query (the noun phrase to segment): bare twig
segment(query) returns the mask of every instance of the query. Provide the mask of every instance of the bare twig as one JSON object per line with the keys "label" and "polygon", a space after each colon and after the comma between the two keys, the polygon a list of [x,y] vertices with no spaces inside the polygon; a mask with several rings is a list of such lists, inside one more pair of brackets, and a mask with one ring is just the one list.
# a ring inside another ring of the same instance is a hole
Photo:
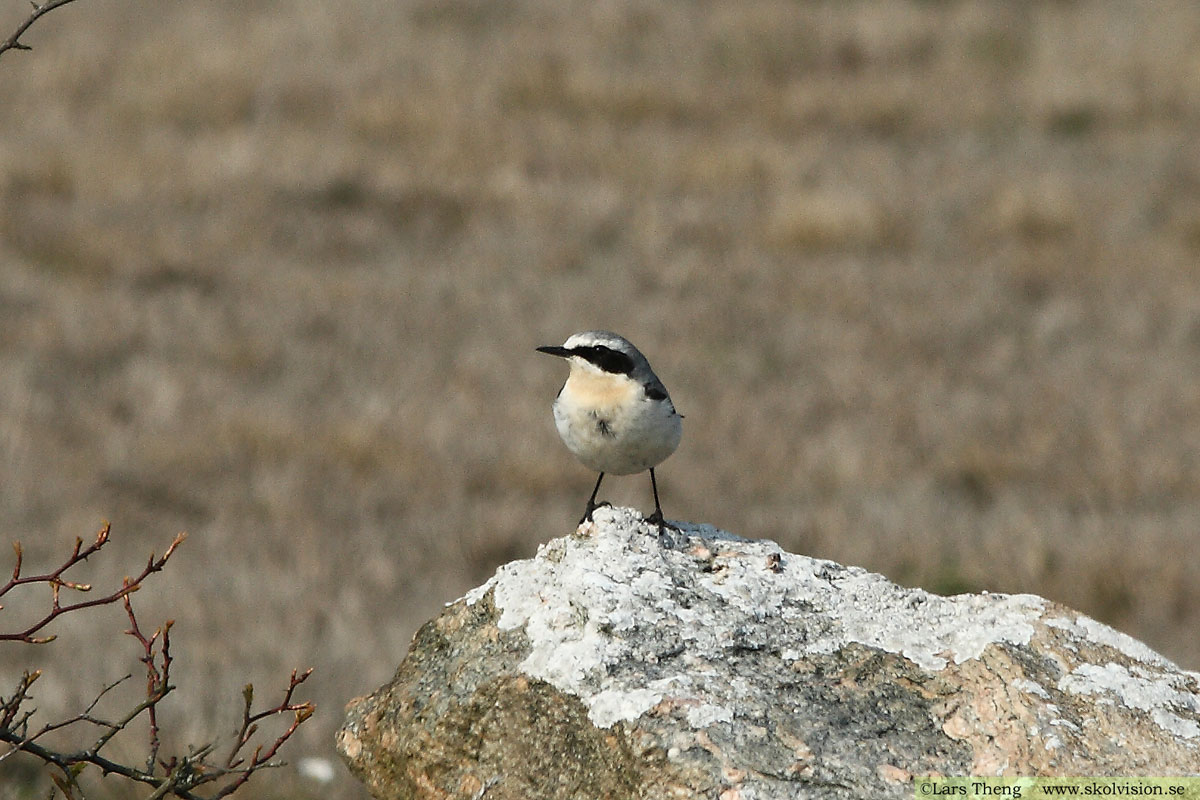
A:
{"label": "bare twig", "polygon": [[[252,715],[253,686],[248,683],[243,692],[243,722],[237,734],[235,745],[226,759],[225,770],[230,773],[238,773],[237,779],[213,796],[213,800],[229,795],[242,786],[256,770],[264,766],[271,766],[270,761],[280,748],[315,711],[315,705],[310,702],[292,703],[295,689],[313,673],[311,667],[301,674],[293,670],[282,701],[274,707]],[[279,716],[288,713],[293,713],[293,722],[265,751],[262,745],[256,747],[247,766],[241,767],[245,760],[239,755],[258,730],[258,722],[269,717]]]}
{"label": "bare twig", "polygon": [[31,1],[32,9],[29,15],[4,42],[0,42],[0,55],[9,50],[30,50],[31,47],[20,42],[21,36],[40,18],[49,12],[75,1],[73,0],[49,0],[41,4]]}
{"label": "bare twig", "polygon": [[12,728],[22,703],[28,698],[28,690],[41,674],[40,669],[33,672],[25,671],[13,695],[9,698],[0,699],[0,723],[0,728]]}
{"label": "bare twig", "polygon": [[[154,788],[150,798],[176,797],[185,800],[217,800],[238,791],[258,770],[281,765],[275,759],[279,750],[316,709],[311,702],[295,702],[296,689],[311,675],[311,669],[299,674],[294,669],[279,704],[261,711],[253,711],[254,690],[248,683],[244,689],[242,721],[225,759],[211,759],[217,745],[215,741],[177,756],[159,758],[162,745],[158,706],[175,688],[171,683],[170,620],[147,636],[137,618],[130,597],[150,575],[161,570],[185,536],[179,534],[160,559],[152,555],[139,575],[125,578],[121,588],[94,600],[63,604],[60,598],[61,589],[89,592],[91,585],[67,580],[64,573],[103,548],[110,536],[107,524],[87,547],[78,538],[70,554],[57,568],[44,574],[22,575],[22,552],[19,544],[14,545],[16,560],[10,579],[0,587],[0,598],[18,587],[41,584],[51,587],[51,608],[39,621],[18,632],[0,633],[0,640],[39,644],[54,637],[37,635],[55,618],[71,612],[121,601],[130,623],[126,633],[138,641],[147,679],[144,698],[120,716],[108,718],[97,710],[107,695],[132,676],[128,675],[105,686],[79,714],[34,728],[30,724],[35,711],[25,707],[41,671],[25,672],[9,696],[0,695],[0,741],[9,747],[0,754],[0,762],[20,752],[36,757],[52,768],[51,779],[67,800],[83,797],[77,778],[88,765]],[[143,766],[132,766],[109,758],[103,752],[113,738],[144,716],[148,730],[148,756]],[[48,733],[78,728],[94,730],[89,744],[73,752],[56,750],[41,741]],[[254,745],[261,722],[291,716],[290,724],[271,742]],[[196,791],[208,786],[207,793]]]}
{"label": "bare twig", "polygon": [[[147,708],[149,731],[149,753],[147,757],[147,771],[152,772],[157,761],[160,744],[156,705],[157,701],[173,688],[169,684],[169,674],[171,662],[169,633],[174,621],[169,620],[148,638],[141,631],[128,593],[122,598],[131,626],[126,633],[136,638],[143,647],[143,654],[140,659],[146,668],[147,676],[146,696],[156,701]],[[161,658],[161,670],[156,662],[155,643],[161,639],[161,646],[158,654]]]}
{"label": "bare twig", "polygon": [[186,538],[186,533],[179,533],[161,557],[156,559],[153,552],[143,570],[135,578],[126,578],[121,588],[105,596],[74,603],[62,604],[60,594],[63,588],[86,593],[92,589],[90,584],[68,581],[62,577],[65,572],[102,549],[109,539],[111,525],[106,523],[89,546],[84,549],[82,540],[77,538],[72,552],[62,564],[50,573],[28,576],[21,576],[22,550],[19,542],[14,543],[16,561],[11,578],[0,589],[0,598],[16,587],[31,584],[47,584],[52,590],[51,606],[44,616],[21,631],[9,632],[0,632],[0,641],[21,641],[32,644],[41,644],[53,641],[54,636],[36,636],[50,623],[63,614],[87,608],[115,603],[140,588],[142,583],[152,574],[161,571],[175,550]]}

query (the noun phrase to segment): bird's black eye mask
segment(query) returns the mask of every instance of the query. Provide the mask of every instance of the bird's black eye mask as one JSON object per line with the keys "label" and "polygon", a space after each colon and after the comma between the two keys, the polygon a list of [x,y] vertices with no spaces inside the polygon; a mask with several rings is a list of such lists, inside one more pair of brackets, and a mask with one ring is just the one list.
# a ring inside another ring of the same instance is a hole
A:
{"label": "bird's black eye mask", "polygon": [[629,356],[621,352],[602,345],[594,345],[592,346],[577,346],[570,349],[570,354],[584,359],[606,372],[617,374],[630,375],[634,369],[634,362]]}

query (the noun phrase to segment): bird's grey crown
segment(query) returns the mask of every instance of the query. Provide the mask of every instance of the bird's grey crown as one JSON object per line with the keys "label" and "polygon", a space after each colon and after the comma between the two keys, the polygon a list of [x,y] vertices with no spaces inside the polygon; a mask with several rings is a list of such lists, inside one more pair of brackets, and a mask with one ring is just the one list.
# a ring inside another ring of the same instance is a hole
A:
{"label": "bird's grey crown", "polygon": [[601,345],[628,353],[642,355],[633,344],[623,337],[613,332],[602,330],[590,330],[572,334],[564,343],[564,347],[570,349],[580,346],[590,346]]}
{"label": "bird's grey crown", "polygon": [[604,371],[639,378],[653,374],[646,359],[634,345],[623,337],[608,331],[594,330],[574,334],[567,339],[562,347],[572,355],[580,357]]}

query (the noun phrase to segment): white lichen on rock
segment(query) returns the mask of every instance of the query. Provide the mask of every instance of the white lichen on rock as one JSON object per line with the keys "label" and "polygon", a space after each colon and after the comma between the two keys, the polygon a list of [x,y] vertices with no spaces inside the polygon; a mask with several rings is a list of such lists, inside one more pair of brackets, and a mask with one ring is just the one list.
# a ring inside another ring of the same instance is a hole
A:
{"label": "white lichen on rock", "polygon": [[1086,616],[1080,615],[1074,618],[1055,617],[1045,619],[1045,625],[1069,632],[1076,640],[1100,643],[1120,652],[1133,660],[1159,666],[1175,666],[1166,659],[1138,640]]}
{"label": "white lichen on rock", "polygon": [[[1095,637],[1131,656],[1159,666],[1166,661],[1138,642],[1089,619],[1040,621],[1046,602],[1033,595],[978,594],[943,597],[895,585],[882,576],[822,560],[784,553],[775,542],[745,540],[708,526],[683,526],[677,547],[663,547],[655,531],[632,509],[604,508],[575,536],[549,542],[533,559],[509,563],[464,599],[471,604],[491,591],[502,630],[523,629],[531,648],[520,669],[582,700],[594,724],[602,727],[636,719],[668,697],[696,703],[686,718],[697,728],[730,718],[742,699],[735,683],[719,667],[730,648],[776,648],[785,662],[835,652],[853,643],[904,656],[924,670],[936,671],[977,658],[992,644],[1028,645],[1039,624],[1058,625],[1081,637]],[[1058,683],[1062,691],[1106,692],[1161,719],[1165,730],[1190,737],[1196,724],[1170,714],[1181,695],[1148,698],[1153,681],[1126,674],[1124,681],[1076,671]],[[647,683],[642,674],[613,671],[631,658],[655,662],[661,653],[685,652],[679,671]],[[1045,697],[1045,688],[1026,680],[1032,691]]]}
{"label": "white lichen on rock", "polygon": [[811,648],[812,652],[833,652],[852,641],[902,655],[928,670],[942,670],[950,660],[957,665],[978,657],[988,645],[999,643],[1027,644],[1035,632],[1031,621],[1044,608],[1043,600],[1033,595],[964,595],[948,598],[896,586],[882,576],[860,570],[847,570],[851,575],[839,584],[840,591],[820,593],[831,604],[820,609],[841,620],[842,626]]}
{"label": "white lichen on rock", "polygon": [[777,800],[911,797],[912,775],[1187,774],[1200,765],[1200,674],[1185,672],[1137,641],[1056,603],[1029,595],[973,594],[943,597],[903,587],[862,569],[784,552],[774,542],[745,540],[708,526],[688,525],[662,534],[633,510],[597,510],[594,522],[542,546],[534,558],[503,565],[494,577],[423,626],[392,682],[351,705],[338,747],[379,800],[433,799],[481,789],[484,775],[505,776],[490,792],[500,800],[612,796],[664,800],[684,796]]}
{"label": "white lichen on rock", "polygon": [[1133,671],[1115,662],[1109,662],[1103,665],[1081,663],[1059,681],[1058,688],[1077,694],[1096,695],[1097,703],[1118,703],[1147,712],[1156,723],[1165,730],[1179,737],[1193,739],[1200,737],[1200,723],[1181,717],[1178,712],[1191,712],[1193,717],[1200,715],[1200,696],[1180,685],[1180,678],[1166,677],[1135,666]]}

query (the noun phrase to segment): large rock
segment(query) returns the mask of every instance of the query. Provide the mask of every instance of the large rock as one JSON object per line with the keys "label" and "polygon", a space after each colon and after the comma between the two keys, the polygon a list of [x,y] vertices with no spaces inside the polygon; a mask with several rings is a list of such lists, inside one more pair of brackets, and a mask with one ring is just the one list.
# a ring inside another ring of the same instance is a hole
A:
{"label": "large rock", "polygon": [[943,597],[901,587],[861,569],[783,552],[771,541],[747,541],[704,525],[662,535],[630,509],[602,509],[574,534],[545,544],[533,559],[514,562],[421,628],[391,683],[350,704],[338,748],[375,798],[455,798],[493,800],[716,798],[730,800],[911,797],[913,775],[1179,775],[1200,773],[1200,675],[1180,669],[1135,640],[1072,610],[1031,595],[978,594]]}

